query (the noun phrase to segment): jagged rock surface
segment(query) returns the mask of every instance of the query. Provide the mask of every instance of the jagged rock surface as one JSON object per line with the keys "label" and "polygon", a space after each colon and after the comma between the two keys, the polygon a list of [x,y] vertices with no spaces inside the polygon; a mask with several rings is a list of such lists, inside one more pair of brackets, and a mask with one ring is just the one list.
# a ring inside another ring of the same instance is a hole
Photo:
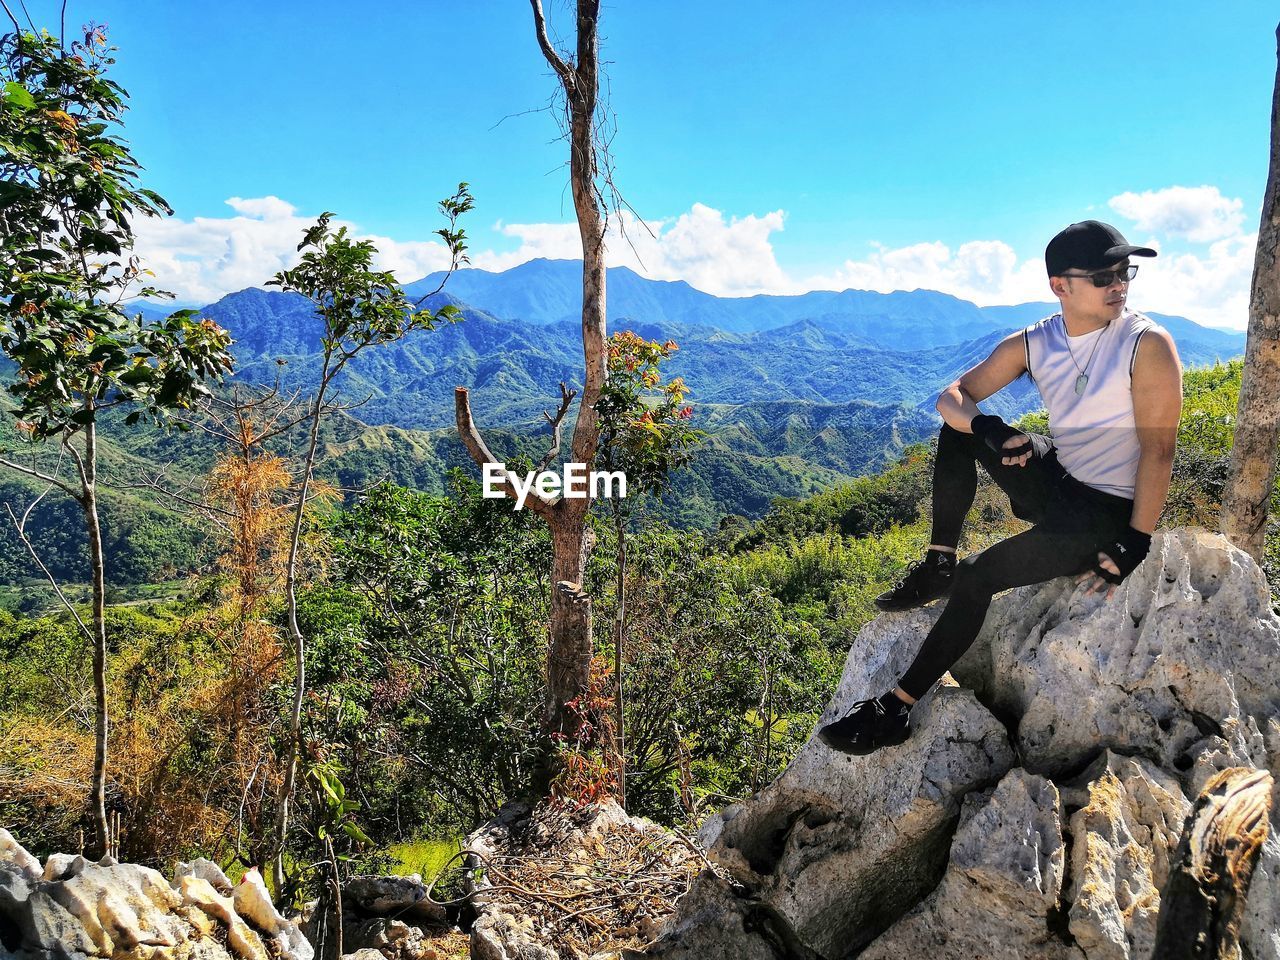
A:
{"label": "jagged rock surface", "polygon": [[234,887],[214,864],[203,860],[179,867],[172,885],[155,870],[106,858],[96,863],[77,856],[51,855],[43,867],[6,832],[0,828],[0,947],[18,960],[137,957],[158,960],[312,960],[313,952],[296,925],[276,912],[256,871],[251,871]]}
{"label": "jagged rock surface", "polygon": [[[967,797],[961,825],[953,839],[947,871],[939,887],[861,955],[867,960],[893,960],[905,956],[927,956],[936,960],[969,960],[977,956],[995,960],[1080,960],[1082,954],[1050,932],[1059,916],[1066,866],[1066,854],[1058,789],[1048,780],[1015,768],[991,791]],[[986,905],[980,922],[971,914],[977,897]]]}
{"label": "jagged rock surface", "polygon": [[1078,787],[1062,791],[1068,805],[1079,807],[1070,819],[1072,880],[1069,901],[1069,931],[1089,960],[1122,960],[1131,956],[1145,959],[1152,954],[1160,903],[1160,893],[1168,879],[1171,852],[1176,846],[1190,806],[1176,779],[1142,758],[1118,756],[1109,750],[1080,779]]}
{"label": "jagged rock surface", "polygon": [[[1269,587],[1256,563],[1221,538],[1200,530],[1178,529],[1156,535],[1151,555],[1108,601],[1066,578],[1012,591],[995,601],[978,641],[953,672],[965,689],[943,686],[913,711],[914,736],[903,746],[851,761],[811,740],[781,777],[758,795],[712,819],[701,836],[725,877],[704,874],[647,956],[678,960],[931,956],[943,960],[1038,958],[1045,960],[1145,960],[1150,954],[1161,893],[1190,802],[1213,773],[1230,765],[1280,770],[1280,619],[1271,611]],[[851,648],[841,685],[823,722],[892,685],[940,610],[884,615],[865,627]],[[1254,960],[1280,960],[1280,806],[1273,802],[1270,836],[1250,888],[1242,944]]]}

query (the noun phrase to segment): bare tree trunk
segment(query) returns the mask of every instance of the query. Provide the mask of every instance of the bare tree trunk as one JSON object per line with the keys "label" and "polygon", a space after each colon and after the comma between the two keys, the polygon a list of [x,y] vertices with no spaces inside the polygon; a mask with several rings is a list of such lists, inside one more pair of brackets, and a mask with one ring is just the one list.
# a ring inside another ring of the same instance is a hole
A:
{"label": "bare tree trunk", "polygon": [[[583,251],[582,332],[585,372],[583,388],[568,461],[590,465],[594,461],[600,431],[595,407],[607,377],[605,341],[606,335],[605,209],[598,180],[600,174],[595,137],[595,116],[598,98],[598,34],[599,0],[577,0],[577,55],[568,63],[553,49],[548,36],[541,0],[530,0],[540,49],[563,85],[569,116],[570,140],[570,179]],[[548,500],[531,493],[527,505],[547,522],[552,536],[552,582],[544,725],[547,734],[574,732],[566,704],[588,690],[592,645],[592,603],[584,588],[585,561],[593,543],[587,520],[590,497]],[[466,388],[455,389],[455,413],[459,436],[477,465],[497,463],[473,421]],[[557,417],[546,416],[554,428],[555,444],[540,468],[547,466],[559,451],[561,422],[574,395],[561,384],[563,404]],[[533,791],[544,793],[551,782],[547,763],[538,763],[533,774]],[[501,487],[508,496],[514,496],[513,488],[506,482]]]}
{"label": "bare tree trunk", "polygon": [[1267,835],[1273,777],[1264,771],[1233,767],[1217,774],[1206,784],[1186,822],[1170,877],[1162,894],[1155,947],[1152,956],[1158,960],[1234,960],[1239,957],[1239,933],[1252,874]]}
{"label": "bare tree trunk", "polygon": [[586,556],[583,526],[585,518],[571,518],[560,514],[552,524],[553,578],[555,589],[551,592],[550,639],[547,657],[547,679],[546,720],[548,732],[572,735],[572,719],[564,706],[588,688],[592,652],[592,604],[582,585]]}
{"label": "bare tree trunk", "polygon": [[[582,332],[585,364],[584,388],[573,434],[571,460],[592,464],[600,436],[595,406],[606,378],[606,286],[603,207],[597,182],[598,167],[594,131],[598,92],[598,28],[599,0],[579,0],[577,7],[577,56],[574,65],[566,64],[548,42],[540,0],[531,0],[540,47],[564,86],[570,117],[570,178],[583,252]],[[553,541],[553,579],[558,588],[553,591],[548,666],[547,725],[549,732],[563,732],[568,722],[564,705],[587,690],[592,646],[591,600],[581,589],[587,549],[585,525],[589,499],[560,499],[549,519]],[[576,591],[558,589],[562,581],[576,584]]]}
{"label": "bare tree trunk", "polygon": [[614,664],[616,688],[615,711],[619,802],[625,812],[627,804],[626,781],[626,758],[624,676],[624,649],[626,605],[626,568],[627,560],[625,515],[614,500],[617,544],[617,607],[614,643]]}
{"label": "bare tree trunk", "polygon": [[1277,30],[1277,73],[1272,105],[1270,163],[1262,210],[1252,284],[1247,345],[1236,420],[1229,479],[1224,492],[1220,530],[1233,543],[1260,561],[1263,552],[1269,503],[1275,484],[1277,443],[1280,439],[1280,407],[1275,398],[1280,395],[1280,263],[1277,256],[1280,245],[1280,44],[1280,26]]}
{"label": "bare tree trunk", "polygon": [[288,632],[292,642],[295,665],[294,695],[291,710],[287,760],[279,793],[275,829],[275,856],[273,864],[274,894],[279,899],[284,883],[283,857],[287,838],[290,805],[295,788],[297,764],[301,745],[301,716],[306,684],[305,657],[305,641],[297,621],[297,573],[300,538],[318,441],[318,434],[325,392],[331,375],[329,369],[330,351],[326,349],[321,383],[312,413],[308,448],[303,465],[298,504],[295,513],[286,568],[285,584]]}
{"label": "bare tree trunk", "polygon": [[97,856],[104,856],[111,850],[111,839],[105,804],[106,769],[109,726],[106,680],[105,593],[105,569],[96,495],[96,425],[91,419],[85,429],[85,448],[84,467],[81,475],[83,496],[81,503],[84,512],[90,557],[93,596],[92,600],[93,672],[95,696],[95,754],[92,787],[90,800],[95,823]]}

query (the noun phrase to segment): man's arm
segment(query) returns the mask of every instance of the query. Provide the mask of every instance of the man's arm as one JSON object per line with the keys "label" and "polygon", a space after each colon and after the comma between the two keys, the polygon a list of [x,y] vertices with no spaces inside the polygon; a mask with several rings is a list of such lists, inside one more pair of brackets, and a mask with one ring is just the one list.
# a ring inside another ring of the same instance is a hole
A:
{"label": "man's arm", "polygon": [[1154,531],[1169,488],[1182,402],[1181,367],[1173,339],[1166,331],[1150,331],[1140,339],[1132,377],[1132,390],[1135,420],[1140,450],[1135,486],[1134,503],[1130,525],[1139,531],[1150,534]]}
{"label": "man's arm", "polygon": [[[948,425],[959,432],[972,433],[972,419],[982,413],[977,404],[1014,381],[1027,370],[1023,333],[1019,331],[1004,338],[986,359],[966,372],[939,394],[936,408]],[[1007,465],[1024,465],[1032,457],[1030,452],[1017,457],[1007,457],[1002,461]],[[1006,447],[1015,448],[1025,443],[1025,435],[1019,435],[1004,442]]]}

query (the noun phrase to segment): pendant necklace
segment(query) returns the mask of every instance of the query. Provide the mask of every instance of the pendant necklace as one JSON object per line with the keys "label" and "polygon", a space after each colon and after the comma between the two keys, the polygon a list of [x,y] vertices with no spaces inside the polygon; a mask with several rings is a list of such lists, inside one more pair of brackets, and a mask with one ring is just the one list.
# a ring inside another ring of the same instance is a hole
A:
{"label": "pendant necklace", "polygon": [[1064,318],[1063,323],[1064,335],[1069,355],[1078,372],[1074,387],[1074,391],[1077,396],[1083,395],[1089,381],[1087,371],[1091,364],[1092,360],[1105,333],[1105,326],[1095,340],[1089,356],[1082,369],[1076,360],[1070,344],[1070,338],[1066,331]]}

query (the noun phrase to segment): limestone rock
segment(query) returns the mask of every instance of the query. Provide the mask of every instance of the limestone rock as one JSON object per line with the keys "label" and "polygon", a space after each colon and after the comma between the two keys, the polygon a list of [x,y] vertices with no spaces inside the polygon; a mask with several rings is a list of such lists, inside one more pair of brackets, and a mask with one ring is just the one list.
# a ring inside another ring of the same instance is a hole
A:
{"label": "limestone rock", "polygon": [[205,880],[212,886],[215,891],[224,896],[233,896],[234,886],[219,867],[211,861],[205,858],[198,858],[189,863],[179,862],[175,870],[174,881],[175,886],[184,876],[194,876]]}
{"label": "limestone rock", "polygon": [[[214,865],[185,870],[172,886],[156,870],[107,858],[95,863],[80,856],[51,855],[43,868],[7,834],[0,838],[0,926],[12,955],[18,959],[57,957],[143,958],[158,960],[312,960],[313,950],[302,938],[295,925],[281,917],[252,883],[237,886],[235,895],[224,895],[210,881],[231,887]],[[274,941],[268,950],[262,937]],[[237,902],[246,915],[237,913]]]}
{"label": "limestone rock", "polygon": [[445,908],[431,902],[427,897],[427,890],[418,874],[406,876],[377,876],[369,875],[352,877],[343,886],[344,901],[354,910],[367,916],[395,916],[413,923],[445,924],[447,920]]}
{"label": "limestone rock", "polygon": [[[648,956],[682,960],[923,956],[970,959],[1127,960],[1150,956],[1160,895],[1192,798],[1215,772],[1230,766],[1264,767],[1280,777],[1280,620],[1271,609],[1269,585],[1252,559],[1208,531],[1180,529],[1159,533],[1149,557],[1108,601],[1064,578],[997,596],[978,640],[952,673],[972,694],[945,685],[913,710],[913,739],[867,758],[839,759],[811,740],[774,785],[711,819],[700,836],[726,878],[704,872]],[[825,722],[842,713],[852,701],[891,688],[940,611],[941,606],[879,617],[859,633]],[[1280,794],[1250,891],[1242,937],[1246,957],[1280,960]],[[1013,730],[1018,766],[993,792],[986,789],[1015,763],[993,714]]]}
{"label": "limestone rock", "polygon": [[1268,722],[1266,732],[1267,767],[1276,779],[1272,794],[1270,830],[1254,872],[1247,903],[1241,938],[1241,942],[1250,952],[1254,960],[1280,960],[1280,718],[1272,717]]}
{"label": "limestone rock", "polygon": [[1058,791],[1049,780],[1015,768],[988,794],[971,794],[952,844],[948,869],[938,889],[862,953],[861,960],[889,960],[917,956],[940,960],[1083,960],[1083,954],[1062,936],[1060,907],[1066,860]]}
{"label": "limestone rock", "polygon": [[39,861],[19,844],[8,830],[0,828],[0,863],[7,863],[12,865],[21,876],[28,881],[35,881],[41,879],[42,871]]}
{"label": "limestone rock", "polygon": [[1069,820],[1073,840],[1069,930],[1089,960],[1146,960],[1152,953],[1160,904],[1160,892],[1168,881],[1171,858],[1191,806],[1174,777],[1141,758],[1119,756],[1108,750],[1078,781],[1079,787],[1063,790],[1066,803],[1080,807]]}
{"label": "limestone rock", "polygon": [[[1000,714],[1018,717],[1017,744],[1026,766],[1053,775],[1068,773],[1106,747],[1146,755],[1166,771],[1187,771],[1194,765],[1197,750],[1206,737],[1218,737],[1251,766],[1264,766],[1259,730],[1280,711],[1280,695],[1275,666],[1280,659],[1280,621],[1270,609],[1269,591],[1260,568],[1244,553],[1208,531],[1180,528],[1156,534],[1150,555],[1106,602],[1099,593],[1089,596],[1069,578],[1015,590],[993,606],[977,644],[952,672],[958,681],[972,688]],[[1068,703],[1089,709],[1063,709]]]}
{"label": "limestone rock", "polygon": [[536,930],[532,918],[518,915],[505,909],[491,909],[484,912],[473,925],[471,935],[471,960],[559,960],[559,953],[544,942]]}
{"label": "limestone rock", "polygon": [[[725,902],[723,918],[708,915],[709,891],[699,887],[719,882],[702,875],[650,956],[712,960],[758,954],[848,956],[863,948],[932,890],[943,872],[952,833],[965,794],[996,784],[1015,761],[1004,728],[969,692],[949,686],[926,698],[913,710],[913,735],[906,744],[866,757],[847,757],[811,738],[780,778],[759,794],[712,817],[699,834],[710,858],[739,885],[734,902]],[[862,629],[849,654],[842,680],[823,723],[846,713],[854,701],[890,689],[919,646],[904,642],[903,633],[922,635],[935,613],[918,610],[907,615],[879,618]],[[732,932],[737,939],[708,946],[691,921],[699,909],[705,922]],[[757,940],[779,945],[765,948]]]}

